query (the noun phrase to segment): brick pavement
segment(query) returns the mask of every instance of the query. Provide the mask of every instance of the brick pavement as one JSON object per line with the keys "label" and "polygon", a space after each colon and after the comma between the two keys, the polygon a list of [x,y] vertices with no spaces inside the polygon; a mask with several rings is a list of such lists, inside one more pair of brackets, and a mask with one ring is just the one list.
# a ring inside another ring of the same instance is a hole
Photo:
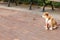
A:
{"label": "brick pavement", "polygon": [[[30,12],[26,12],[22,11],[12,10],[1,8],[0,9],[0,40],[60,40],[60,30],[59,32],[60,28],[60,27],[56,30],[51,31],[47,30],[44,29],[44,19],[40,17],[41,16],[37,14],[33,14]],[[60,21],[59,22],[60,24]]]}

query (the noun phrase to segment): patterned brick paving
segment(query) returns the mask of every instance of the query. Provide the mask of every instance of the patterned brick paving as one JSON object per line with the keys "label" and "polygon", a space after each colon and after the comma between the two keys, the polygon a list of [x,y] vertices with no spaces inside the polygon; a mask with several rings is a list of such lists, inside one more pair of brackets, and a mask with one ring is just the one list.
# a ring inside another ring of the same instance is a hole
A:
{"label": "patterned brick paving", "polygon": [[[33,14],[29,12],[25,12],[21,11],[11,10],[0,8],[0,40],[60,40],[60,28],[59,28],[56,30],[51,31],[47,30],[44,29],[44,19],[41,18],[40,15],[36,14]],[[60,22],[59,21],[59,23],[60,23]]]}

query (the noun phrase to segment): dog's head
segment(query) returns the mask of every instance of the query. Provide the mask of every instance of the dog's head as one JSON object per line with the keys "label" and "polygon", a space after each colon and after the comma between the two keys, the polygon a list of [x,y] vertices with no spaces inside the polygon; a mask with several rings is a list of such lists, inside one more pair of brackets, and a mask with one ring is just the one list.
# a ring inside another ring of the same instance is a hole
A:
{"label": "dog's head", "polygon": [[46,19],[47,18],[48,18],[50,14],[48,12],[44,12],[46,13],[43,13],[42,17]]}

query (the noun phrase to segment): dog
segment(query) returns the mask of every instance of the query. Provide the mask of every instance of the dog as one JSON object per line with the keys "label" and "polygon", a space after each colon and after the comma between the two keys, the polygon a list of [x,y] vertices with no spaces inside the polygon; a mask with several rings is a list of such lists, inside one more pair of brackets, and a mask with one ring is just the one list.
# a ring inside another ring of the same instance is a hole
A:
{"label": "dog", "polygon": [[52,30],[57,28],[57,23],[55,19],[47,12],[44,12],[42,16],[45,20],[46,24],[45,29],[47,30],[49,30],[47,29]]}

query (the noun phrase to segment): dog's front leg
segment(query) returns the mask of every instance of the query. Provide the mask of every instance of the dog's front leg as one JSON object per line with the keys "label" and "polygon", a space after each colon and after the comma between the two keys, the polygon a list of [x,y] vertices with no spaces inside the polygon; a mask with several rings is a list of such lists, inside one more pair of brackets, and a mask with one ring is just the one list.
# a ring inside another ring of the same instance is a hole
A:
{"label": "dog's front leg", "polygon": [[48,30],[48,25],[49,27],[48,23],[48,19],[46,19],[45,24],[45,29]]}
{"label": "dog's front leg", "polygon": [[48,30],[48,23],[46,23],[45,29]]}

